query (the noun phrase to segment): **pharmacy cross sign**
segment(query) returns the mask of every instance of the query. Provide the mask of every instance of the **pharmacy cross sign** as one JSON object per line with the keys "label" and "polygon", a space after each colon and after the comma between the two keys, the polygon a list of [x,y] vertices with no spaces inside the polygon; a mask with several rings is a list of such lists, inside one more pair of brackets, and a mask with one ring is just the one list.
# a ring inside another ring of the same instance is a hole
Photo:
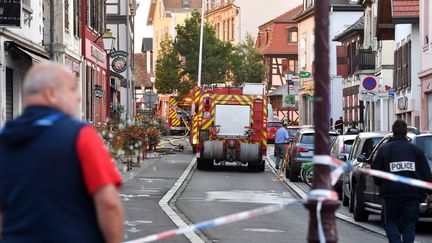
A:
{"label": "pharmacy cross sign", "polygon": [[370,91],[374,90],[377,86],[377,82],[375,78],[373,77],[367,77],[363,79],[362,84],[363,88],[368,91]]}

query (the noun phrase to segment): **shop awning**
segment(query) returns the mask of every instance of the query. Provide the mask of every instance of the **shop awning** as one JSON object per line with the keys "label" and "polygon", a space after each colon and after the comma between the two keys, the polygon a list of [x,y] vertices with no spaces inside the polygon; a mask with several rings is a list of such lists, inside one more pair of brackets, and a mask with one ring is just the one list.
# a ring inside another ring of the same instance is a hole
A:
{"label": "shop awning", "polygon": [[48,57],[45,58],[35,54],[31,52],[26,50],[23,48],[19,46],[14,46],[18,49],[26,55],[27,55],[31,58],[33,63],[35,64],[43,62],[48,60]]}
{"label": "shop awning", "polygon": [[12,42],[8,42],[8,50],[14,51],[15,52],[20,55],[25,56],[31,59],[34,65],[35,64],[40,63],[45,61],[50,60],[49,56],[44,55],[46,54],[33,52],[28,49],[21,46],[17,44]]}

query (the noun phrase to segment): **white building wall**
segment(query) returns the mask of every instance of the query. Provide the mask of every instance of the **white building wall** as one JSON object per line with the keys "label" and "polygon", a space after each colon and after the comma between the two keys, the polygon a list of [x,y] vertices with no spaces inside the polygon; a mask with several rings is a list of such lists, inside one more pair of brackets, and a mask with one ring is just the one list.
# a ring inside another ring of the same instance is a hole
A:
{"label": "white building wall", "polygon": [[341,43],[332,41],[335,36],[342,32],[358,20],[363,14],[363,12],[337,12],[331,11],[330,16],[329,36],[330,50],[330,91],[330,118],[333,118],[333,121],[336,121],[339,117],[343,116],[343,78],[337,75],[337,68],[336,47]]}
{"label": "white building wall", "polygon": [[[411,112],[411,119],[406,122],[414,127],[415,117],[420,115],[420,105],[421,101],[420,97],[420,88],[421,86],[419,77],[418,79],[418,74],[420,71],[420,59],[417,54],[420,53],[419,26],[418,24],[399,24],[395,26],[395,37],[396,49],[399,46],[404,45],[407,41],[411,40],[411,88],[397,93],[394,100],[394,106],[399,113],[407,112]],[[403,97],[408,97],[408,106],[407,110],[399,111],[397,107],[398,98]]]}
{"label": "white building wall", "polygon": [[[30,41],[39,45],[42,45],[43,35],[43,17],[42,0],[31,0],[30,3],[30,10],[27,6],[23,6],[22,17],[21,16],[22,21],[21,29],[15,29],[11,28],[10,30],[20,36]],[[31,10],[32,14],[28,15]],[[28,19],[28,21],[25,20]]]}

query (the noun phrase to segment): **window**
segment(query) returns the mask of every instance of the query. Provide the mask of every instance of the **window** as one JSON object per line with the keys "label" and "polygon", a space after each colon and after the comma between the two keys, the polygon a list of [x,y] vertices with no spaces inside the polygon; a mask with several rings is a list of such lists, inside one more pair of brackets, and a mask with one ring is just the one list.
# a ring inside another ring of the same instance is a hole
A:
{"label": "window", "polygon": [[288,60],[288,70],[292,73],[294,74],[298,74],[298,60]]}
{"label": "window", "polygon": [[227,22],[227,41],[231,40],[230,39],[230,19],[228,19]]}
{"label": "window", "polygon": [[226,37],[226,22],[224,19],[223,24],[223,41],[227,40],[225,39]]}
{"label": "window", "polygon": [[264,43],[268,44],[269,40],[269,30],[266,30],[266,42]]}
{"label": "window", "polygon": [[13,78],[13,69],[7,68],[6,69],[6,120],[11,120],[13,119],[14,105],[13,103],[14,99],[14,95]]}
{"label": "window", "polygon": [[231,21],[231,26],[232,24],[231,30],[232,34],[231,32],[231,38],[233,39],[230,39],[234,41],[235,37],[234,38],[235,33],[234,29],[235,27],[234,18],[232,18]]}
{"label": "window", "polygon": [[188,6],[189,8],[189,0],[183,0],[183,7],[187,8]]}
{"label": "window", "polygon": [[394,67],[393,71],[394,77],[393,86],[395,90],[400,90],[411,87],[411,42],[410,40],[403,44],[399,45],[397,50],[394,53]]}
{"label": "window", "polygon": [[68,32],[69,30],[69,1],[67,0],[64,3],[64,22],[65,28]]}
{"label": "window", "polygon": [[80,0],[73,0],[73,10],[75,14],[73,16],[73,30],[74,36],[79,37],[81,37],[81,7]]}
{"label": "window", "polygon": [[298,41],[298,29],[296,28],[289,28],[288,31],[288,43],[297,43]]}

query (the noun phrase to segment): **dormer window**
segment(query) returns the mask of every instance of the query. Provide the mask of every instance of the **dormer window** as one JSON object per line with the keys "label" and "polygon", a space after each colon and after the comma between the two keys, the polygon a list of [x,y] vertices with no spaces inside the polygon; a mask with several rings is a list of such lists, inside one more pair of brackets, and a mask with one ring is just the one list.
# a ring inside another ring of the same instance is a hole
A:
{"label": "dormer window", "polygon": [[293,27],[288,29],[288,43],[297,43],[298,41],[298,29],[297,27]]}

